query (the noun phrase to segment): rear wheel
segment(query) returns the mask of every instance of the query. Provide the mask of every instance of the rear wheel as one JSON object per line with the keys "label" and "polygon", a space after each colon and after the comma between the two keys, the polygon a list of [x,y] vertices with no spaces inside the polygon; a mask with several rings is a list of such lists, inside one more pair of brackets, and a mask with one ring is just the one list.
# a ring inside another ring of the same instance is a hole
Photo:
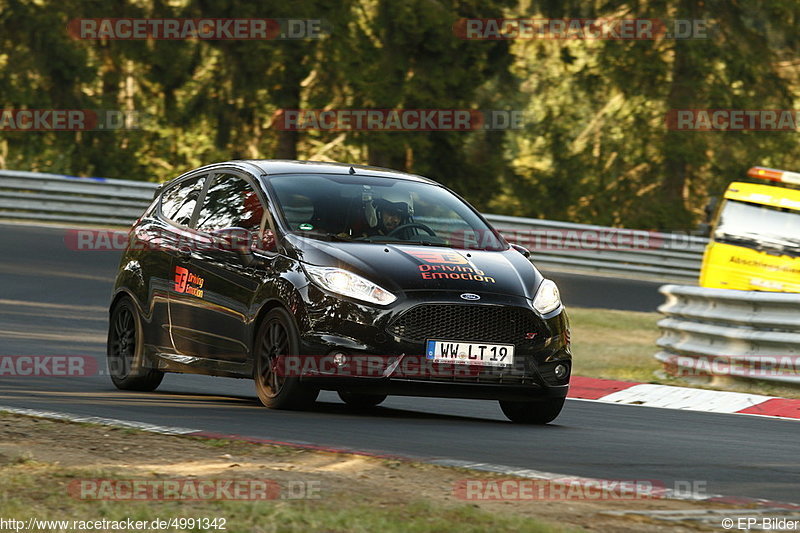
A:
{"label": "rear wheel", "polygon": [[555,398],[531,402],[499,401],[502,412],[513,422],[524,424],[546,424],[557,418],[561,411],[565,402],[565,398]]}
{"label": "rear wheel", "polygon": [[309,407],[315,402],[319,390],[301,384],[298,376],[286,376],[280,367],[282,356],[299,356],[299,335],[292,319],[288,312],[281,308],[276,308],[267,313],[259,328],[256,338],[254,353],[254,377],[257,394],[262,404],[269,408],[278,409],[300,409]]}
{"label": "rear wheel", "polygon": [[164,377],[164,373],[156,369],[146,367],[144,363],[144,347],[142,339],[142,330],[137,309],[130,298],[126,296],[116,303],[110,317],[107,345],[107,358],[110,376],[112,381],[117,388],[122,390],[153,391],[158,387]]}
{"label": "rear wheel", "polygon": [[341,400],[345,402],[348,406],[359,409],[366,409],[377,406],[387,398],[387,395],[375,394],[366,394],[342,391],[339,391],[338,394]]}

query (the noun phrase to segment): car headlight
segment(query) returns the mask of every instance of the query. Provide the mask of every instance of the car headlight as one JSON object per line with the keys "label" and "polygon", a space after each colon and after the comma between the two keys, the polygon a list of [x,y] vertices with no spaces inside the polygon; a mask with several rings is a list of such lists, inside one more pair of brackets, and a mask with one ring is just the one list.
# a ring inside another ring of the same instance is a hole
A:
{"label": "car headlight", "polygon": [[331,267],[322,267],[307,265],[303,265],[305,270],[313,281],[323,288],[331,292],[372,303],[383,305],[390,304],[396,300],[396,296],[377,285],[353,273],[343,269]]}
{"label": "car headlight", "polygon": [[533,307],[541,314],[546,314],[556,309],[561,305],[560,294],[556,284],[552,281],[548,279],[544,279],[540,285],[533,301]]}

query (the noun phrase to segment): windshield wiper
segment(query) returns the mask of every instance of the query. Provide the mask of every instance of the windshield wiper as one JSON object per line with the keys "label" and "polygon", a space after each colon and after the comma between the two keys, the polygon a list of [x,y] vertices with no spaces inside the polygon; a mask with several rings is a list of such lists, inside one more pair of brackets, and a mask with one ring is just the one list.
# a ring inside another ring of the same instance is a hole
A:
{"label": "windshield wiper", "polygon": [[444,243],[435,243],[428,241],[401,241],[402,243],[407,244],[411,244],[427,246],[436,246],[447,247],[448,245]]}
{"label": "windshield wiper", "polygon": [[767,234],[767,235],[749,232],[743,232],[735,234],[724,232],[716,232],[715,238],[724,242],[728,242],[732,244],[740,244],[754,248],[757,250],[768,252],[778,252],[784,255],[793,256],[800,256],[800,242],[796,242],[789,240],[783,240],[780,236]]}
{"label": "windshield wiper", "polygon": [[367,242],[377,244],[387,244],[410,245],[436,246],[443,247],[452,247],[448,244],[443,242],[441,243],[436,243],[428,241],[414,241],[397,239],[397,240],[381,238],[375,238],[365,237],[367,238],[358,239],[363,242]]}
{"label": "windshield wiper", "polygon": [[345,238],[335,234],[308,232],[299,233],[297,232],[292,232],[296,235],[302,237],[311,238],[328,241],[343,242],[351,242],[354,240],[350,238]]}
{"label": "windshield wiper", "polygon": [[775,234],[767,234],[763,236],[768,240],[766,242],[774,243],[788,248],[793,247],[800,249],[800,240],[791,239],[784,236],[779,235]]}

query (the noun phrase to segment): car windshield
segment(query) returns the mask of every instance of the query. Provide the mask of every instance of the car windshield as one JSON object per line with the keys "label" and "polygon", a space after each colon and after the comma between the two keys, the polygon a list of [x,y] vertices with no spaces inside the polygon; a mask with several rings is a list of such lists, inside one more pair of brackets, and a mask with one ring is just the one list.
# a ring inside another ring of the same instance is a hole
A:
{"label": "car windshield", "polygon": [[314,239],[379,243],[405,243],[487,250],[505,250],[507,245],[469,206],[444,188],[429,183],[367,176],[318,174],[314,175],[285,175],[272,177],[269,182],[277,198],[280,214],[291,233]]}
{"label": "car windshield", "polygon": [[750,245],[761,248],[772,248],[784,251],[800,252],[800,212],[754,204],[728,200],[723,208],[714,236],[715,240],[735,244]]}

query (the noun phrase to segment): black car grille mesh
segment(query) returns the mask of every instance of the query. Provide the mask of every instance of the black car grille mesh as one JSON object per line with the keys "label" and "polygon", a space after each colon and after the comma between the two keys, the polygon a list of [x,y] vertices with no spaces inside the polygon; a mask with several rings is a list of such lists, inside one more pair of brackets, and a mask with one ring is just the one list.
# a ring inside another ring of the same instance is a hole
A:
{"label": "black car grille mesh", "polygon": [[514,344],[524,341],[527,333],[542,332],[538,317],[531,311],[520,308],[495,306],[428,304],[414,307],[402,314],[389,325],[388,329],[390,333],[405,340],[415,342],[423,342],[427,339],[458,340],[507,343]]}

